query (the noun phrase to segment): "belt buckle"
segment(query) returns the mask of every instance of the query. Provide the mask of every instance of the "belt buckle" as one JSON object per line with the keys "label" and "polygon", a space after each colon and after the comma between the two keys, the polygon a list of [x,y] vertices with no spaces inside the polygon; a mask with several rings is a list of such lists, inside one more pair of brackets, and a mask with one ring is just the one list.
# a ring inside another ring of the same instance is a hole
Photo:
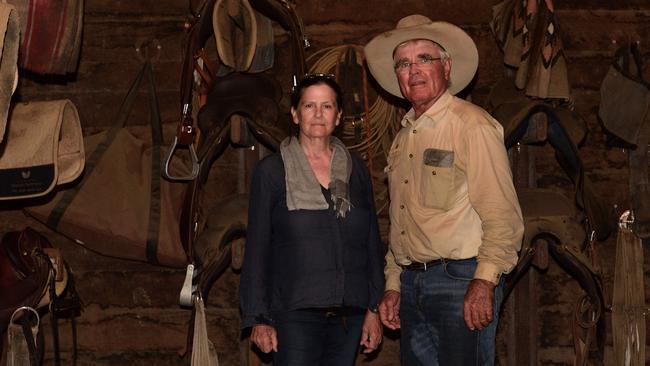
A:
{"label": "belt buckle", "polygon": [[427,262],[424,262],[423,265],[424,271],[427,271]]}
{"label": "belt buckle", "polygon": [[336,316],[336,312],[332,311],[326,311],[325,313],[325,317],[328,318]]}

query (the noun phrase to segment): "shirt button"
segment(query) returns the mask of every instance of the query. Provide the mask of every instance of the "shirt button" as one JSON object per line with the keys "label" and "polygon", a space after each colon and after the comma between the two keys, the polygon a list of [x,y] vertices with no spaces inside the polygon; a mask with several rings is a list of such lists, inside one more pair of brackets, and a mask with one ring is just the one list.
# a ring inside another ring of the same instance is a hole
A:
{"label": "shirt button", "polygon": [[413,158],[413,154],[409,154],[409,158]]}
{"label": "shirt button", "polygon": [[406,207],[403,205],[404,204],[400,205],[400,209],[404,209]]}
{"label": "shirt button", "polygon": [[410,261],[412,260],[410,256],[406,256],[406,259]]}
{"label": "shirt button", "polygon": [[413,134],[416,134],[417,132],[417,131],[415,128],[413,131]]}
{"label": "shirt button", "polygon": [[405,235],[405,231],[403,231],[405,230],[401,231],[401,235]]}
{"label": "shirt button", "polygon": [[408,184],[408,179],[405,179],[404,182],[406,184]]}
{"label": "shirt button", "polygon": [[432,175],[436,175],[437,174],[435,170],[433,170],[432,173]]}

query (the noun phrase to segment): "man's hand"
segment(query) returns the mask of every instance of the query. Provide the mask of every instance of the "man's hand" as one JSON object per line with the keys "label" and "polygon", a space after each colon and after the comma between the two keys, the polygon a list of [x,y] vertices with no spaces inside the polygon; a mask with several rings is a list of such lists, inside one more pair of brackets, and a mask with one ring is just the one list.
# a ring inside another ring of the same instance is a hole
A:
{"label": "man's hand", "polygon": [[464,319],[466,324],[470,330],[481,330],[489,324],[493,319],[493,308],[495,284],[489,281],[481,279],[473,279],[470,283],[464,298]]}
{"label": "man's hand", "polygon": [[384,294],[383,298],[379,306],[379,313],[381,321],[386,327],[390,329],[395,330],[400,328],[400,320],[399,316],[400,304],[400,292],[393,290],[387,290]]}
{"label": "man's hand", "polygon": [[376,350],[382,341],[382,327],[379,315],[368,310],[366,313],[362,329],[362,333],[360,345],[364,347],[363,353],[370,353]]}
{"label": "man's hand", "polygon": [[269,353],[271,351],[277,352],[277,335],[276,330],[272,326],[259,324],[253,327],[251,335],[251,339],[260,350],[265,353]]}

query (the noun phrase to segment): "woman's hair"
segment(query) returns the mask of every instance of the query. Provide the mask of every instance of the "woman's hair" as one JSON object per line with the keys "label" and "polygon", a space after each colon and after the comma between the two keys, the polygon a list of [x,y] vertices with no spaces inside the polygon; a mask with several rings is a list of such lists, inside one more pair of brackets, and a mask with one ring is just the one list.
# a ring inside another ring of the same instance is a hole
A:
{"label": "woman's hair", "polygon": [[336,96],[336,103],[339,113],[342,109],[343,99],[341,88],[335,80],[333,75],[329,74],[306,74],[294,88],[293,87],[291,98],[291,106],[295,109],[297,109],[305,89],[311,86],[322,84],[329,86],[334,92]]}

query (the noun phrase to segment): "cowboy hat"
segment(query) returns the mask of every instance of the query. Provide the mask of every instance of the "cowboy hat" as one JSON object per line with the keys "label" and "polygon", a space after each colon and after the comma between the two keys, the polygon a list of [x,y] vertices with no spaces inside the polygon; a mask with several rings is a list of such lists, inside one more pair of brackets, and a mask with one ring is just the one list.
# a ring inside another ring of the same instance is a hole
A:
{"label": "cowboy hat", "polygon": [[451,57],[452,61],[449,90],[451,94],[456,94],[465,88],[473,78],[478,66],[478,53],[475,43],[462,29],[450,23],[439,21],[434,22],[425,16],[416,14],[402,18],[397,24],[396,29],[385,32],[377,36],[366,45],[364,50],[369,69],[373,76],[384,89],[395,96],[403,99],[394,70],[393,57],[393,52],[398,45],[409,40],[418,39],[426,39],[431,40],[442,46]]}

